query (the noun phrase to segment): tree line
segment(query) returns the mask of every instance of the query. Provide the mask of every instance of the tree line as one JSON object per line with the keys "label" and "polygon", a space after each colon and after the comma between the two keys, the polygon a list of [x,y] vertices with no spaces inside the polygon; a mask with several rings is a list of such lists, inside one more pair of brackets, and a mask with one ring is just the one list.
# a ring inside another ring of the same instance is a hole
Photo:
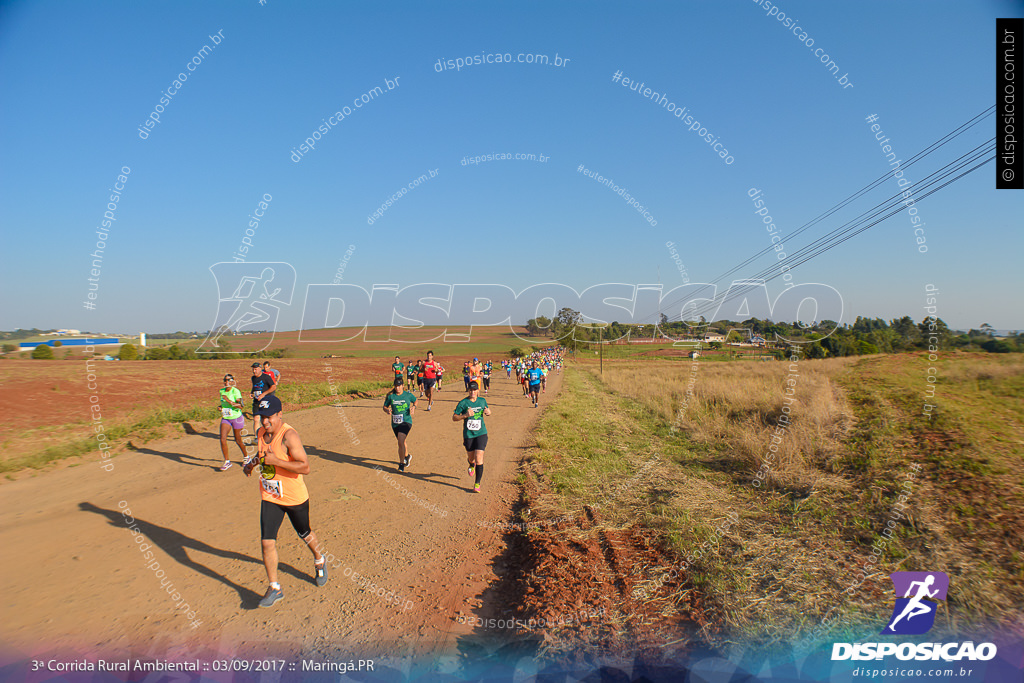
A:
{"label": "tree line", "polygon": [[[805,357],[816,358],[925,350],[974,350],[995,353],[1024,352],[1024,334],[1017,331],[1003,338],[997,338],[993,327],[987,323],[965,333],[953,331],[941,318],[926,317],[918,323],[909,315],[890,320],[858,316],[852,324],[839,325],[834,321],[826,320],[806,327],[798,324],[752,318],[742,321],[721,320],[709,323],[703,316],[697,322],[669,321],[663,313],[658,324],[639,325],[614,322],[601,327],[584,324],[582,314],[570,308],[562,308],[553,319],[542,316],[528,320],[525,326],[529,334],[553,339],[569,346],[574,342],[589,347],[595,342],[602,341],[662,338],[666,341],[704,339],[709,335],[726,336],[726,343],[744,341],[755,335],[763,338],[767,349],[779,349],[788,345],[785,339],[803,343]],[[709,347],[720,349],[722,342],[710,342]]]}

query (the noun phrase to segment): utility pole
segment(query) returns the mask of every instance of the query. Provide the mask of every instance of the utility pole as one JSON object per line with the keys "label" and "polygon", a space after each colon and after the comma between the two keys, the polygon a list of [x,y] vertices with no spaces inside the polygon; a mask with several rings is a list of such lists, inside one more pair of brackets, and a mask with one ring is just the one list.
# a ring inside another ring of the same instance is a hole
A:
{"label": "utility pole", "polygon": [[599,327],[599,340],[600,362],[600,373],[603,378],[603,327]]}

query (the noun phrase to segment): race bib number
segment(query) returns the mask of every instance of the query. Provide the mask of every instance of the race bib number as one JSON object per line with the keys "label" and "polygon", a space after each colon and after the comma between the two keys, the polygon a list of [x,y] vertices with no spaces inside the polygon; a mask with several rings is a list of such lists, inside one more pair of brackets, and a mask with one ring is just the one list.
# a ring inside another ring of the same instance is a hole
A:
{"label": "race bib number", "polygon": [[479,431],[482,427],[482,419],[468,419],[467,422],[467,431]]}
{"label": "race bib number", "polygon": [[232,419],[232,414],[234,410],[233,408],[228,408],[222,407],[222,417],[225,419]]}
{"label": "race bib number", "polygon": [[392,423],[397,425],[398,424],[404,424],[404,414],[392,414]]}
{"label": "race bib number", "polygon": [[273,497],[278,498],[283,498],[282,481],[276,480],[261,479],[261,485],[262,489]]}
{"label": "race bib number", "polygon": [[258,399],[261,395],[262,394],[262,390],[254,390],[254,397]]}

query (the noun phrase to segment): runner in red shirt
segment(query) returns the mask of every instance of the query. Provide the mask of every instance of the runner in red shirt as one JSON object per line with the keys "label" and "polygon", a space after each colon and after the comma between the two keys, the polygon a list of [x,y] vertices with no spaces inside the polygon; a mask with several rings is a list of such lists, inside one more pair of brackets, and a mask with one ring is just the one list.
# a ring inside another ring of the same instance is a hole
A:
{"label": "runner in red shirt", "polygon": [[431,411],[433,387],[436,381],[439,364],[433,360],[433,352],[428,350],[427,359],[423,366],[423,386],[428,402],[427,411]]}

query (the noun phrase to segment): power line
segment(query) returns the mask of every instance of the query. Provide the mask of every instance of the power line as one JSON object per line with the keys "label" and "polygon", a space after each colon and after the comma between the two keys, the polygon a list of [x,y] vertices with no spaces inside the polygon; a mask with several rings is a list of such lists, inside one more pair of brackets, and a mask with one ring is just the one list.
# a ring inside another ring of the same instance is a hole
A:
{"label": "power line", "polygon": [[[792,270],[904,210],[898,206],[903,203],[901,191],[837,228],[802,247],[792,254],[797,260],[772,265],[751,278],[769,281],[781,276],[783,264]],[[919,202],[995,159],[994,137],[907,188],[916,189],[914,203]],[[995,107],[990,107],[948,133],[908,159],[902,168],[910,167],[977,125],[994,112]],[[787,240],[800,235],[881,184],[891,175],[888,171],[791,233]],[[717,310],[729,300],[736,298],[748,290],[737,288],[721,295],[714,295],[705,305],[694,307],[693,316],[712,310]],[[716,278],[714,284],[736,272],[766,253],[773,251],[774,246],[768,246]],[[990,152],[991,156],[933,189],[928,188],[977,161]],[[710,284],[686,298],[675,301],[668,306],[683,304]],[[777,267],[780,271],[768,277]]]}

